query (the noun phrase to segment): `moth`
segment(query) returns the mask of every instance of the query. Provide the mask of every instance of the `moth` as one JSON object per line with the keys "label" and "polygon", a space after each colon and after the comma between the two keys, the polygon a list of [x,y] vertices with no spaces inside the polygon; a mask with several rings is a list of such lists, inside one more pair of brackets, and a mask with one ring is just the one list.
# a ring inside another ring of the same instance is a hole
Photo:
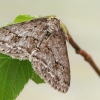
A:
{"label": "moth", "polygon": [[40,76],[43,79],[48,83],[55,89],[61,92],[66,93],[70,85],[70,67],[67,49],[66,40],[64,35],[64,31],[62,27],[61,26],[61,22],[58,18],[54,17],[55,18],[50,18],[42,17],[44,18],[39,18],[32,20],[24,22],[11,25],[0,28],[0,52],[4,54],[10,55],[11,57],[22,60],[28,59],[32,64],[32,65],[35,70]]}

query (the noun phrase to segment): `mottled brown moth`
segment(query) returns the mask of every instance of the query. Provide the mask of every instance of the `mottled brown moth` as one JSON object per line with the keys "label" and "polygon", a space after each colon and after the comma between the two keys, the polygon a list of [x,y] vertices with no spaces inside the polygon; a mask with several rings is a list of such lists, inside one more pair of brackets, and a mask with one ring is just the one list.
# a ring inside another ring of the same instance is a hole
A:
{"label": "mottled brown moth", "polygon": [[43,17],[45,18],[39,18],[32,20],[24,22],[11,25],[0,28],[0,52],[4,54],[10,55],[11,57],[16,58],[22,60],[27,59],[32,63],[33,67],[35,70],[40,76],[42,78],[54,88],[64,93],[67,92],[68,89],[70,85],[70,68],[67,50],[66,40],[64,34],[64,30],[62,29],[60,20],[54,17],[55,18],[49,18]]}

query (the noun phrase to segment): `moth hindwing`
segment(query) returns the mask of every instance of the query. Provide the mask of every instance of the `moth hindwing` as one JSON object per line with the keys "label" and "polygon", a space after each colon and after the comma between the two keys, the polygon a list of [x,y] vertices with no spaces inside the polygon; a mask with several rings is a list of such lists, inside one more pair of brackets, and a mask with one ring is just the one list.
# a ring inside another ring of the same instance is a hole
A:
{"label": "moth hindwing", "polygon": [[0,28],[0,52],[11,56],[11,57],[19,59],[29,59],[33,66],[33,67],[35,70],[40,76],[42,78],[51,85],[51,86],[59,91],[66,93],[70,85],[70,68],[67,50],[66,41],[63,30],[60,26],[60,20],[59,20],[56,18],[47,18],[43,17],[45,18],[40,18],[24,22],[15,24]]}

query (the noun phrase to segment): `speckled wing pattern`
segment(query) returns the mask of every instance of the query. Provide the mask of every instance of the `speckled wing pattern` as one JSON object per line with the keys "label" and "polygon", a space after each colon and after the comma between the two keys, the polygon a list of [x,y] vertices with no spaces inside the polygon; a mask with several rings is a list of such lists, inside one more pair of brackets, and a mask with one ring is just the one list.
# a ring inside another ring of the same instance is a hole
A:
{"label": "speckled wing pattern", "polygon": [[65,38],[64,33],[61,27],[60,26],[60,20],[59,20],[56,18],[39,18],[37,19],[36,19],[24,22],[11,25],[0,28],[0,52],[4,54],[10,55],[11,57],[16,58],[21,60],[27,59],[32,63],[33,67],[35,70],[40,76],[42,78],[54,88],[64,93],[67,92],[68,89],[70,85],[70,68],[68,56],[67,51],[66,41]]}

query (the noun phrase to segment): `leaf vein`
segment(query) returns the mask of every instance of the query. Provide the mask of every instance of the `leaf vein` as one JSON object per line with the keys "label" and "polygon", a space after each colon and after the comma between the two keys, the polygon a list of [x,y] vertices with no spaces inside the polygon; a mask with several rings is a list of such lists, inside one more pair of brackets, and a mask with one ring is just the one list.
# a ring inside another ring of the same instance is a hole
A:
{"label": "leaf vein", "polygon": [[10,61],[9,62],[7,70],[4,81],[3,89],[2,94],[3,94],[2,99],[3,100],[4,96],[5,86],[7,77],[8,71],[10,65],[11,59],[6,59]]}

